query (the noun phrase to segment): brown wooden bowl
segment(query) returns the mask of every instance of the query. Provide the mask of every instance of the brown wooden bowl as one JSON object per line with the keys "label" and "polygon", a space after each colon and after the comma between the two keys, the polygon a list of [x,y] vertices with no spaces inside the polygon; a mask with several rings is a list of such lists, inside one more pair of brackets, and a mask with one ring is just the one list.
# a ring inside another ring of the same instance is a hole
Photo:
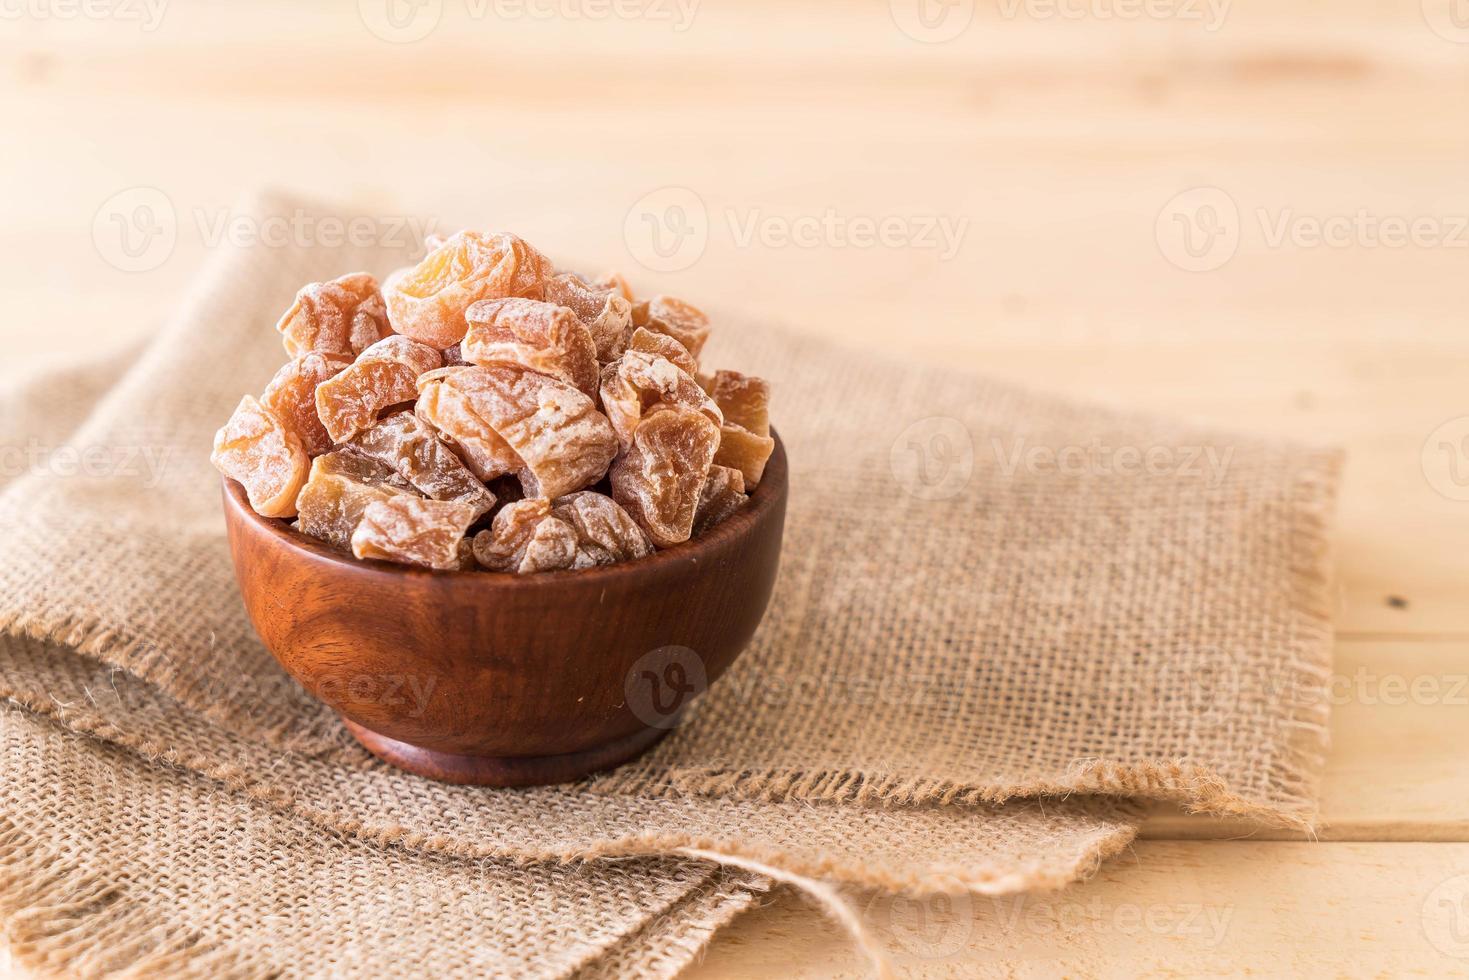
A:
{"label": "brown wooden bowl", "polygon": [[620,764],[645,751],[678,722],[689,702],[725,671],[750,640],[769,603],[779,563],[787,496],[787,463],[779,437],[761,482],[743,508],[700,537],[634,562],[582,570],[523,575],[485,572],[435,572],[355,559],[300,534],[284,521],[259,516],[249,506],[240,484],[224,480],[224,510],[235,570],[249,616],[268,649],[295,679],[342,716],[350,732],[375,755],[410,772],[453,782],[505,786],[559,783]]}

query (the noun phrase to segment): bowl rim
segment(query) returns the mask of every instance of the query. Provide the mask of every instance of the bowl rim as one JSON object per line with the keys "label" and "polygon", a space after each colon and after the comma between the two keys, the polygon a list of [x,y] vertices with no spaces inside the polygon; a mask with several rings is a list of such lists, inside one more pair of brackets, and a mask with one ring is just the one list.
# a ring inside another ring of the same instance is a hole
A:
{"label": "bowl rim", "polygon": [[587,568],[525,574],[478,569],[440,571],[373,559],[359,559],[302,534],[283,519],[261,516],[250,506],[243,486],[232,478],[221,476],[228,501],[226,519],[231,520],[230,511],[244,518],[283,545],[321,562],[361,575],[379,576],[385,579],[418,578],[448,582],[476,581],[499,587],[527,588],[571,582],[592,583],[614,576],[654,571],[697,562],[710,554],[735,544],[768,518],[787,496],[788,468],[784,443],[773,426],[769,433],[775,444],[761,479],[744,506],[703,535],[635,560]]}

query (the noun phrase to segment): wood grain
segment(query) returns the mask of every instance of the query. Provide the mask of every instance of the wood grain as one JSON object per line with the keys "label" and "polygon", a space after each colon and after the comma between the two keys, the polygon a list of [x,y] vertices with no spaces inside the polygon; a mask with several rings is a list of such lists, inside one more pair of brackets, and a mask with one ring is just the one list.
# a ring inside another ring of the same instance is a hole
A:
{"label": "wood grain", "polygon": [[[1003,16],[1002,5],[977,4],[974,25],[950,43],[919,44],[896,29],[887,3],[705,2],[689,31],[636,21],[456,22],[416,45],[384,45],[365,31],[353,5],[174,3],[152,34],[102,22],[6,21],[0,36],[0,175],[14,192],[0,197],[1,374],[150,331],[211,252],[208,230],[245,189],[270,182],[370,215],[417,215],[515,230],[585,268],[621,267],[640,289],[685,295],[854,344],[900,346],[904,356],[1229,426],[1345,445],[1348,459],[1338,520],[1338,676],[1454,678],[1469,659],[1469,503],[1444,496],[1424,469],[1423,447],[1441,423],[1469,414],[1464,248],[1272,245],[1265,233],[1283,214],[1453,217],[1469,213],[1469,47],[1434,33],[1428,18],[1447,4],[1236,0],[1214,32],[1189,21]],[[1466,815],[1465,710],[1440,697],[1389,704],[1352,694],[1333,708],[1334,743],[1323,802],[1326,833],[1364,843],[1142,841],[1138,862],[1105,869],[1098,883],[1124,904],[1166,905],[1194,886],[1241,910],[1222,944],[1202,951],[1182,937],[1059,933],[1003,962],[1006,937],[931,967],[934,976],[1177,973],[1453,974],[1465,965],[1428,944],[1420,915],[1426,892],[1446,874],[1468,871]],[[704,964],[710,977],[859,975],[846,940],[797,899],[784,896],[719,937]],[[781,246],[737,239],[725,215],[794,217],[832,209],[843,216],[935,214],[970,220],[960,252],[945,261],[932,249]],[[625,215],[640,197],[669,184],[696,190],[715,220],[702,258],[667,274],[641,268],[622,235]],[[140,184],[165,191],[181,218],[177,246],[157,268],[128,274],[106,263],[90,235],[94,215],[113,193]],[[1217,270],[1192,274],[1168,263],[1155,236],[1159,211],[1175,193],[1202,185],[1226,190],[1243,218],[1238,253]],[[1161,813],[1147,831],[1163,837],[1235,836],[1248,828]]]}

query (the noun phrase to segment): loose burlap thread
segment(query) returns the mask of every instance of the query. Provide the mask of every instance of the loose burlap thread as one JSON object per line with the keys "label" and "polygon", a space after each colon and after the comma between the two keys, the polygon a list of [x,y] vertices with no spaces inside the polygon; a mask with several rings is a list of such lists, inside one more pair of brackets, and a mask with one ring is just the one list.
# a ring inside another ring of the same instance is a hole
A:
{"label": "loose burlap thread", "polygon": [[[1125,845],[1137,828],[1136,799],[1166,799],[1206,812],[1309,825],[1324,748],[1329,639],[1327,531],[1337,472],[1336,455],[1071,404],[951,372],[918,368],[719,316],[707,361],[769,376],[775,388],[774,418],[791,455],[791,505],[781,579],[756,641],[682,728],[641,761],[579,786],[497,792],[429,783],[374,763],[273,663],[245,621],[225,550],[208,438],[244,390],[258,390],[284,357],[270,325],[300,284],[363,268],[382,274],[403,259],[390,249],[286,247],[237,249],[220,256],[187,305],[129,369],[48,377],[10,399],[5,438],[41,431],[77,451],[98,447],[114,455],[101,472],[33,471],[9,483],[0,502],[0,685],[21,710],[4,715],[4,732],[28,766],[9,761],[0,867],[36,894],[3,909],[34,960],[71,967],[89,963],[116,922],[158,922],[131,959],[288,971],[328,952],[272,934],[270,894],[323,895],[295,911],[325,930],[349,921],[354,898],[411,877],[438,896],[459,895],[459,875],[476,874],[507,933],[485,937],[485,949],[541,948],[547,923],[594,938],[556,964],[497,953],[502,969],[546,975],[608,968],[648,977],[678,970],[765,886],[760,877],[675,855],[697,852],[847,887],[1002,893],[1065,884]],[[193,881],[200,896],[270,856],[281,876],[227,916],[209,900],[165,905],[121,840],[162,831],[36,801],[105,772],[119,773],[104,800],[148,797],[180,835],[163,859],[167,881]],[[451,902],[397,911],[473,969],[477,937]],[[331,954],[345,971],[366,970],[407,949],[393,933],[357,937]],[[116,918],[36,913],[127,880]],[[42,857],[39,842],[95,838],[115,841]],[[361,873],[338,875],[336,847],[365,848]],[[527,904],[526,892],[569,896],[550,913]],[[185,835],[216,820],[224,829],[206,845]],[[270,199],[262,211],[295,214],[301,205]]]}

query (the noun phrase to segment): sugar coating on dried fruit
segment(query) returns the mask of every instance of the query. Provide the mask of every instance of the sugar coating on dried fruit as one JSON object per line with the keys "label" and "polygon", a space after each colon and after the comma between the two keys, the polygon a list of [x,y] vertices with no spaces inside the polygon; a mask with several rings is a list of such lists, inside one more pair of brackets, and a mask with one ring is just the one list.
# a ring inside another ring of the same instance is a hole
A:
{"label": "sugar coating on dried fruit", "polygon": [[625,508],[658,548],[685,542],[691,535],[700,493],[711,466],[720,436],[719,426],[702,413],[686,408],[661,408],[644,417],[634,433],[632,444],[612,465],[610,476],[613,499]]}
{"label": "sugar coating on dried fruit", "polygon": [[653,545],[628,512],[608,496],[592,491],[580,491],[559,498],[552,503],[551,515],[575,528],[578,541],[577,557],[572,567],[577,568],[603,565],[645,557],[653,553]]}
{"label": "sugar coating on dried fruit", "polygon": [[668,335],[683,345],[696,360],[699,356],[710,333],[710,325],[706,315],[691,304],[673,297],[660,295],[632,307],[632,321],[634,325],[644,327],[653,332]]}
{"label": "sugar coating on dried fruit", "polygon": [[298,292],[294,302],[282,317],[277,326],[288,354],[295,359],[312,352],[336,355],[350,360],[370,346],[391,333],[384,302],[376,280],[368,273],[354,273],[326,282],[309,284]]}
{"label": "sugar coating on dried fruit", "polygon": [[316,389],[317,414],[333,443],[341,443],[374,424],[382,410],[396,404],[413,401],[418,391],[416,382],[419,376],[442,365],[442,357],[438,350],[402,336],[392,336],[378,342],[363,352],[354,363]]}
{"label": "sugar coating on dried fruit", "polygon": [[609,272],[595,280],[594,285],[612,290],[629,302],[630,305],[636,302],[634,293],[627,279],[617,272]]}
{"label": "sugar coating on dried fruit", "polygon": [[265,517],[282,518],[295,516],[296,497],[307,478],[310,461],[298,437],[278,416],[252,396],[246,395],[240,402],[231,417],[215,436],[210,460],[219,471],[243,485],[252,509]]}
{"label": "sugar coating on dried fruit", "polygon": [[654,553],[652,544],[626,511],[605,495],[589,491],[580,491],[551,501],[539,497],[507,505],[496,516],[491,528],[474,537],[474,554],[481,565],[491,570],[524,573],[585,568],[641,558]]}
{"label": "sugar coating on dried fruit", "polygon": [[654,354],[664,357],[691,376],[697,375],[697,362],[684,346],[668,335],[653,332],[644,327],[635,327],[631,335],[626,349],[643,353]]}
{"label": "sugar coating on dried fruit", "polygon": [[603,369],[601,391],[603,409],[624,450],[631,444],[642,419],[661,408],[685,408],[701,413],[717,426],[723,424],[723,416],[718,406],[691,375],[660,354],[628,349],[621,358]]}
{"label": "sugar coating on dried fruit", "polygon": [[551,502],[544,498],[531,498],[507,505],[496,514],[490,528],[477,534],[473,541],[473,552],[478,564],[491,571],[528,573],[569,569],[575,558],[577,540],[574,529],[550,515]]}
{"label": "sugar coating on dried fruit", "polygon": [[471,306],[466,314],[468,330],[461,344],[462,356],[470,363],[485,365],[500,363],[517,365],[562,380],[590,396],[595,396],[600,372],[596,346],[586,325],[569,308],[535,300],[513,298],[481,301]]}
{"label": "sugar coating on dried fruit", "polygon": [[466,567],[470,551],[464,535],[477,516],[474,506],[462,501],[441,501],[403,494],[368,504],[351,538],[352,553],[358,558],[384,560],[441,570],[454,570]]}
{"label": "sugar coating on dried fruit", "polygon": [[542,298],[545,280],[555,272],[551,261],[521,239],[511,234],[483,234],[464,230],[444,240],[417,265],[394,273],[384,285],[384,296],[391,326],[400,333],[441,350],[461,341],[468,327],[464,316],[469,307],[480,300],[510,297]]}
{"label": "sugar coating on dried fruit", "polygon": [[480,415],[474,399],[468,391],[458,386],[440,383],[464,371],[475,370],[470,365],[427,372],[418,379],[419,395],[414,412],[435,430],[457,453],[474,475],[487,483],[517,473],[525,464],[516,452],[496,431],[490,421]]}
{"label": "sugar coating on dried fruit", "polygon": [[623,352],[631,322],[631,301],[618,290],[609,286],[589,283],[573,273],[563,273],[546,280],[544,297],[547,302],[567,308],[588,328],[595,346],[597,359],[603,363],[613,360]]}
{"label": "sugar coating on dried fruit", "polygon": [[298,437],[308,455],[315,457],[331,450],[333,443],[318,415],[315,393],[318,386],[336,375],[350,365],[351,358],[311,351],[289,362],[280,369],[266,388],[260,399],[261,403],[274,412]]}
{"label": "sugar coating on dried fruit", "polygon": [[[482,480],[512,472],[518,476],[528,497],[557,497],[588,486],[603,476],[617,449],[617,438],[610,424],[588,396],[562,381],[515,366],[493,365],[447,370],[426,380],[419,397],[418,414],[459,446]],[[515,460],[503,458],[506,447]]]}
{"label": "sugar coating on dried fruit", "polygon": [[496,498],[448,446],[441,441],[433,429],[412,412],[404,411],[388,416],[356,436],[345,445],[348,450],[389,467],[419,492],[432,499],[462,501],[475,507],[477,518],[493,508]]}
{"label": "sugar coating on dried fruit", "polygon": [[717,525],[741,508],[748,500],[743,475],[740,470],[716,464],[712,466],[700,492],[693,527],[693,535],[697,536]]}
{"label": "sugar coating on dried fruit", "polygon": [[319,457],[313,461],[309,478],[297,498],[298,530],[340,549],[350,550],[351,537],[369,504],[404,494],[415,495],[394,470],[381,462],[346,451],[336,451]]}

